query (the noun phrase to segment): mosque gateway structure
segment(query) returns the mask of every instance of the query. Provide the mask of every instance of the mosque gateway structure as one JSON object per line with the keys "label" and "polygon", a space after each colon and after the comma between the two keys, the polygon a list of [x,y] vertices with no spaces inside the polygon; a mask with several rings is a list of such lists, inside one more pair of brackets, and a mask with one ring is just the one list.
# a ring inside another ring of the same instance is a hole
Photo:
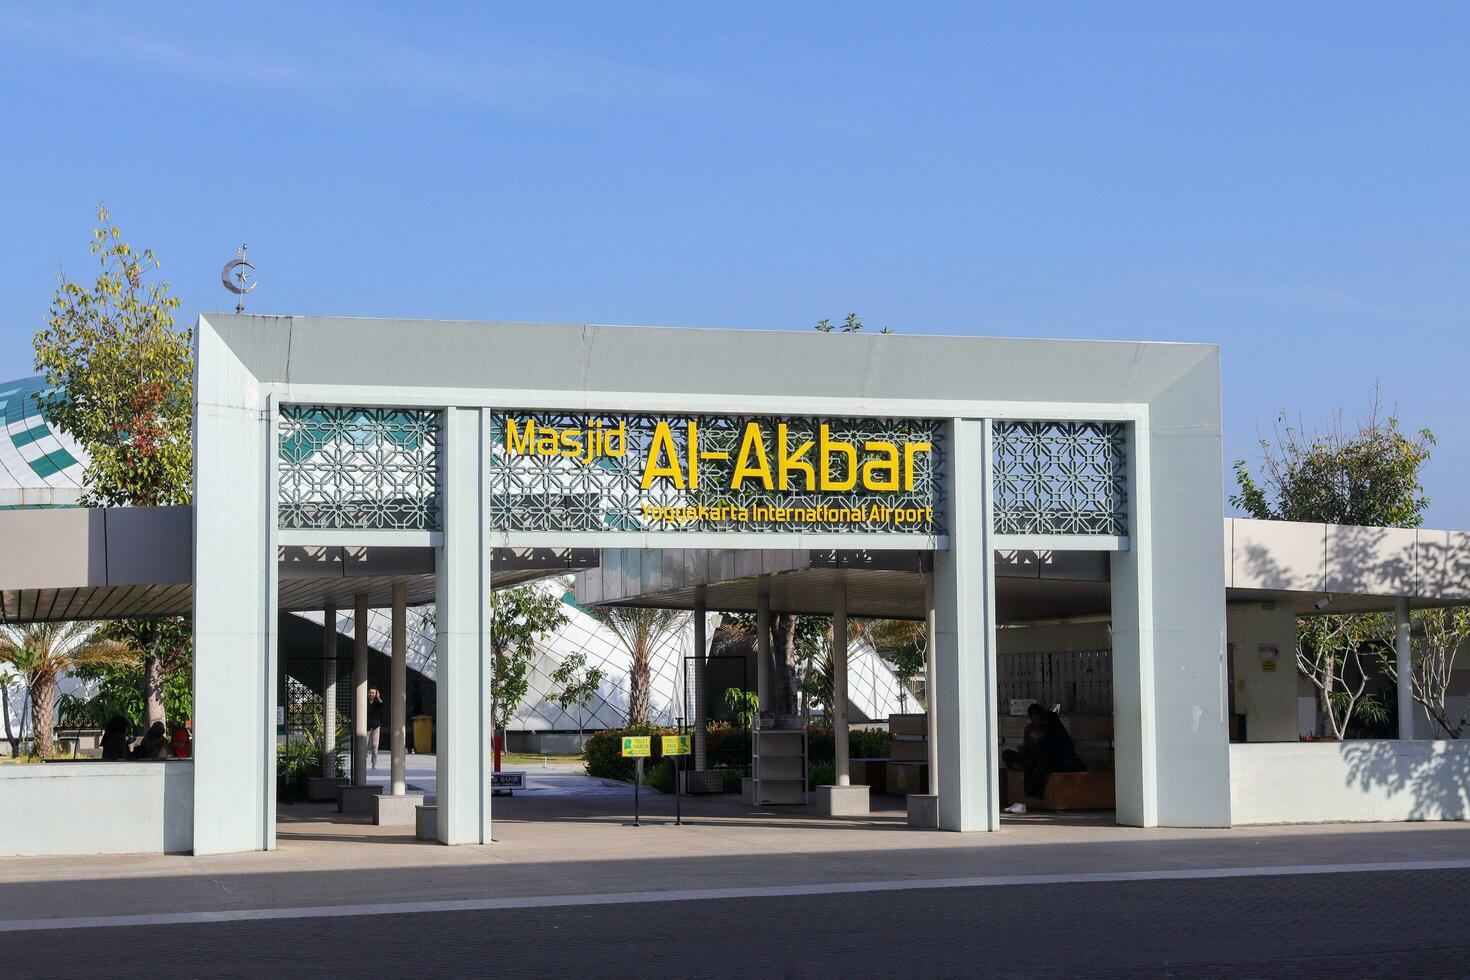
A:
{"label": "mosque gateway structure", "polygon": [[[157,551],[175,550],[193,560],[111,559],[108,568],[0,569],[6,620],[47,618],[46,598],[121,616],[151,595],[151,611],[193,615],[195,755],[149,803],[167,838],[157,849],[219,854],[275,846],[282,613],[384,610],[392,677],[404,676],[409,612],[431,608],[437,802],[429,835],[446,844],[489,843],[492,829],[492,591],[556,573],[572,576],[570,603],[691,608],[695,672],[704,668],[707,612],[786,613],[927,620],[931,630],[925,748],[929,825],[950,831],[997,831],[1006,790],[1001,755],[1016,658],[1054,650],[1101,651],[1101,675],[1060,695],[1107,717],[1107,761],[1117,822],[1134,826],[1217,827],[1294,818],[1239,793],[1304,765],[1326,773],[1337,761],[1299,758],[1296,679],[1287,650],[1279,677],[1256,673],[1256,647],[1284,644],[1297,607],[1327,591],[1331,568],[1313,579],[1312,533],[1325,568],[1344,529],[1224,520],[1219,349],[1204,345],[203,314],[196,325],[194,503],[167,513],[59,511],[0,513],[20,541],[46,532],[139,547],[152,520]],[[1461,553],[1461,539],[1411,536],[1358,541],[1361,566],[1397,547],[1414,555],[1412,582],[1338,590],[1367,609],[1464,600],[1457,571],[1430,582],[1422,572]],[[1275,697],[1286,721],[1277,757],[1241,739],[1231,719]],[[817,797],[833,814],[867,802],[838,737],[835,784]],[[847,630],[833,629],[834,724],[849,722]],[[364,751],[365,671],[357,670],[347,699],[355,754]],[[401,796],[402,694],[390,705],[395,757],[388,797]],[[763,711],[773,712],[769,650],[761,644],[754,681]]]}

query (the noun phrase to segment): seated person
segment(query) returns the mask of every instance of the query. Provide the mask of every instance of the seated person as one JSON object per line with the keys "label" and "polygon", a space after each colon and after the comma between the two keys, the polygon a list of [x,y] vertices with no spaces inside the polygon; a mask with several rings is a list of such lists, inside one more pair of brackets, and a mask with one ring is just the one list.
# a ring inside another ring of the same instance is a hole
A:
{"label": "seated person", "polygon": [[163,722],[155,722],[148,730],[138,745],[133,750],[132,755],[133,759],[166,759],[169,741]]}
{"label": "seated person", "polygon": [[1058,772],[1077,772],[1086,771],[1087,767],[1077,755],[1073,741],[1057,714],[1053,712],[1045,712],[1044,723],[1044,732],[1041,740],[1040,755],[1041,768],[1045,773]]}
{"label": "seated person", "polygon": [[1050,713],[1039,704],[1031,704],[1027,710],[1029,722],[1024,730],[1021,749],[1007,749],[1001,755],[1008,769],[1023,771],[1026,796],[1039,797],[1044,793],[1045,771],[1042,764],[1042,750],[1047,730],[1046,718]]}
{"label": "seated person", "polygon": [[121,716],[115,715],[110,718],[105,727],[100,743],[103,761],[110,761],[126,760],[129,755],[129,739],[127,735],[127,720]]}
{"label": "seated person", "polygon": [[186,759],[191,757],[192,749],[191,734],[185,726],[176,724],[173,728],[170,744],[170,750],[173,757],[177,759]]}

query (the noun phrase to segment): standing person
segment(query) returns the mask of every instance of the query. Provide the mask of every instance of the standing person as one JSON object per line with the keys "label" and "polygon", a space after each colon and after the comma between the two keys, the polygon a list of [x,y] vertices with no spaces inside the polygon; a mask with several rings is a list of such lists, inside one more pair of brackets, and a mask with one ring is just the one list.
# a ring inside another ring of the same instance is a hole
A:
{"label": "standing person", "polygon": [[376,771],[377,766],[381,729],[384,719],[385,705],[380,696],[380,692],[375,688],[370,688],[368,692],[367,724],[368,734],[367,745],[370,763],[370,770]]}

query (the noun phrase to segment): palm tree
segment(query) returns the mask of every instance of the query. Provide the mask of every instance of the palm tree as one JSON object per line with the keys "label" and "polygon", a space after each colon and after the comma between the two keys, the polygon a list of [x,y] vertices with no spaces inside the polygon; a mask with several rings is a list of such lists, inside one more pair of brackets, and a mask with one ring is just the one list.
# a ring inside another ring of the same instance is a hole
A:
{"label": "palm tree", "polygon": [[681,629],[689,620],[689,613],[683,610],[634,607],[599,607],[595,614],[613,632],[631,657],[628,725],[648,724],[650,714],[650,661],[653,650],[659,641],[668,634]]}
{"label": "palm tree", "polygon": [[23,677],[30,702],[36,752],[45,760],[54,755],[54,732],[58,680],[79,665],[88,664],[132,665],[140,661],[143,654],[124,643],[95,636],[99,625],[89,622],[67,622],[0,626],[0,663],[9,664]]}

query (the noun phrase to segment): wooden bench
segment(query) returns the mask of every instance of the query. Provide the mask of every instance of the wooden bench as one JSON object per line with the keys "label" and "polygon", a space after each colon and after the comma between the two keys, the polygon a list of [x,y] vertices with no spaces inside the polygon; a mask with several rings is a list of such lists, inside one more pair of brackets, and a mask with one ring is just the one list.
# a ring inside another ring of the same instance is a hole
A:
{"label": "wooden bench", "polygon": [[1002,808],[1018,802],[1023,803],[1030,809],[1053,810],[1115,809],[1115,790],[1114,771],[1100,771],[1052,773],[1047,776],[1044,796],[1040,798],[1024,795],[1024,772],[1007,769],[1001,772]]}

